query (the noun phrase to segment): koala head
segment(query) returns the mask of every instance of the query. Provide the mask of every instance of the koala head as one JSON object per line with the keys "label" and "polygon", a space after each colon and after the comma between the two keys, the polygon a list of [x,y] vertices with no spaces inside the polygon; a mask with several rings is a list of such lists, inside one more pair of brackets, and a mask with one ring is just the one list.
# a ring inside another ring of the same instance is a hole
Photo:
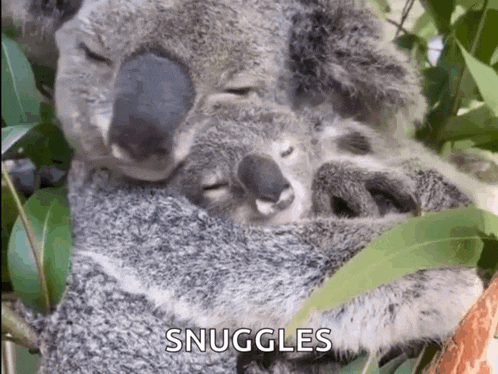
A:
{"label": "koala head", "polygon": [[194,203],[201,206],[214,213],[239,223],[260,224],[278,224],[295,221],[307,214],[310,207],[312,172],[313,174],[314,150],[311,134],[295,124],[296,117],[288,114],[251,113],[250,116],[240,117],[236,122],[217,119],[211,122],[196,136],[189,153],[173,176],[168,182],[168,186],[177,189]]}
{"label": "koala head", "polygon": [[401,55],[382,39],[380,23],[367,9],[354,6],[350,0],[305,2],[300,0],[266,2],[237,0],[187,1],[163,0],[99,0],[81,2],[79,10],[57,30],[56,39],[59,56],[55,95],[59,116],[68,139],[80,156],[89,161],[116,168],[137,179],[156,181],[166,179],[187,155],[194,138],[207,119],[234,121],[249,111],[286,114],[295,118],[298,126],[306,126],[309,118],[302,113],[309,108],[318,116],[324,107],[345,118],[353,117],[386,129],[399,119],[410,123],[420,116],[419,109],[424,106],[420,93],[418,76]]}
{"label": "koala head", "polygon": [[[24,23],[41,22],[43,30],[55,30],[59,56],[56,89],[56,104],[64,131],[80,158],[119,170],[136,179],[153,181],[174,180],[191,199],[237,220],[283,222],[309,211],[344,216],[382,215],[391,211],[409,211],[417,202],[414,191],[419,185],[403,173],[401,148],[393,139],[391,128],[420,119],[425,106],[420,90],[418,75],[402,55],[383,39],[380,21],[366,9],[349,0],[288,1],[196,0],[132,0],[58,1],[24,0],[18,3],[6,0],[2,5],[14,15],[29,14],[31,18]],[[213,160],[222,155],[211,147],[201,150],[210,135],[223,130],[228,134],[231,127],[239,129],[233,137],[240,145],[236,157],[230,155],[229,166]],[[292,144],[296,138],[305,155],[284,166],[288,156],[284,144]],[[231,214],[228,201],[238,192],[244,192]],[[303,172],[301,166],[310,162],[313,167]],[[194,155],[213,153],[206,160]],[[223,187],[228,179],[234,190]],[[183,183],[176,174],[182,169]],[[325,129],[317,136],[316,127]]]}

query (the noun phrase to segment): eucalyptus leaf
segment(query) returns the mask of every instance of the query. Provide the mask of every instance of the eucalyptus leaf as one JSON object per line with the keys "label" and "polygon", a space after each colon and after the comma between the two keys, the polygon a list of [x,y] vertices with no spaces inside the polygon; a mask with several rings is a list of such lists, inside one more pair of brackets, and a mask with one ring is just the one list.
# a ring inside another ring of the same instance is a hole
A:
{"label": "eucalyptus leaf", "polygon": [[484,64],[468,53],[459,41],[456,41],[464,58],[466,65],[470,72],[485,102],[492,111],[494,116],[498,116],[498,75],[491,67]]}
{"label": "eucalyptus leaf", "polygon": [[498,45],[493,52],[491,57],[490,58],[490,65],[494,65],[498,63]]}
{"label": "eucalyptus leaf", "polygon": [[443,1],[439,0],[419,0],[427,12],[429,13],[436,24],[439,31],[444,32],[448,30],[450,25],[451,15],[454,9],[455,5],[455,0],[447,0]]}
{"label": "eucalyptus leaf", "polygon": [[67,143],[67,142],[61,129],[53,123],[43,123],[34,131],[30,134],[29,139],[22,143],[25,155],[29,157],[38,167],[55,164],[59,167],[63,169],[69,168],[69,164],[72,156],[72,150]]}
{"label": "eucalyptus leaf", "polygon": [[370,373],[374,372],[378,369],[377,360],[374,354],[364,355],[357,358],[353,361],[348,364],[334,373],[336,374],[359,374]]}
{"label": "eucalyptus leaf", "polygon": [[428,213],[423,216],[411,219],[407,222],[384,233],[340,268],[311,295],[287,327],[289,331],[293,331],[303,323],[317,309],[331,310],[360,294],[396,280],[419,269],[440,268],[444,266],[477,266],[483,247],[482,232],[489,235],[498,233],[498,216],[472,206],[436,213]]}
{"label": "eucalyptus leaf", "polygon": [[498,137],[498,126],[496,122],[496,118],[487,105],[482,105],[462,115],[449,118],[438,134],[438,138],[440,142],[445,141],[454,141],[472,137],[478,135],[488,135],[490,139]]}
{"label": "eucalyptus leaf", "polygon": [[451,145],[450,149],[457,150],[465,150],[473,148],[477,148],[488,151],[494,152],[498,152],[498,134],[491,134],[494,136],[486,135],[478,135],[467,138],[463,140],[453,141],[447,143]]}
{"label": "eucalyptus leaf", "polygon": [[489,235],[482,238],[484,245],[482,255],[478,263],[478,267],[482,272],[483,276],[486,281],[490,281],[493,275],[498,272],[498,248],[496,245],[497,239],[496,235]]}
{"label": "eucalyptus leaf", "polygon": [[12,147],[22,139],[34,128],[39,124],[35,123],[33,124],[23,124],[15,126],[9,126],[2,129],[2,156],[8,152]]}
{"label": "eucalyptus leaf", "polygon": [[[9,188],[4,184],[2,178],[1,209],[1,225],[2,245],[1,249],[2,255],[1,273],[2,277],[2,291],[4,291],[3,284],[10,283],[10,279],[7,266],[7,250],[11,231],[18,214],[17,207],[11,192]],[[21,203],[25,199],[20,195]]]}
{"label": "eucalyptus leaf", "polygon": [[397,368],[401,366],[401,364],[407,360],[407,356],[404,354],[401,355],[391,360],[378,369],[372,372],[372,374],[394,374]]}
{"label": "eucalyptus leaf", "polygon": [[431,16],[428,12],[424,12],[416,19],[414,23],[411,31],[419,37],[424,39],[427,41],[434,37],[438,35],[437,29]]}
{"label": "eucalyptus leaf", "polygon": [[448,102],[448,106],[450,101],[451,95],[451,91],[449,85],[450,77],[446,69],[442,67],[430,67],[432,68],[424,69],[423,74],[425,79],[424,90],[424,94],[428,100],[430,108],[438,103]]}
{"label": "eucalyptus leaf", "polygon": [[415,358],[407,360],[402,364],[400,365],[394,373],[395,374],[413,374],[415,371],[417,365],[417,361],[419,361]]}
{"label": "eucalyptus leaf", "polygon": [[[456,0],[456,5],[460,5],[468,9],[479,10],[481,10],[485,2],[485,0]],[[494,9],[498,10],[498,0],[489,0],[488,3],[488,9]]]}
{"label": "eucalyptus leaf", "polygon": [[[474,57],[483,63],[493,65],[490,61],[493,53],[498,45],[498,10],[488,10],[485,17],[486,17],[484,25],[479,34],[478,46],[473,53]],[[454,26],[458,40],[466,50],[471,51],[474,44],[481,21],[484,16],[483,11],[468,11],[455,22]]]}
{"label": "eucalyptus leaf", "polygon": [[[67,191],[62,188],[46,188],[36,192],[25,205],[26,212],[33,229],[36,240],[41,249],[41,255],[51,306],[55,305],[61,298],[65,287],[66,280],[69,270],[69,262],[72,245],[69,205],[66,197]],[[9,244],[8,255],[8,267],[13,287],[16,293],[21,296],[25,304],[38,311],[44,311],[44,304],[41,292],[41,287],[34,258],[27,239],[25,229],[18,217],[13,227]]]}
{"label": "eucalyptus leaf", "polygon": [[2,36],[2,117],[8,126],[14,126],[20,123],[32,123],[38,121],[39,109],[39,101],[33,72],[27,59],[22,51],[16,42],[3,35]]}

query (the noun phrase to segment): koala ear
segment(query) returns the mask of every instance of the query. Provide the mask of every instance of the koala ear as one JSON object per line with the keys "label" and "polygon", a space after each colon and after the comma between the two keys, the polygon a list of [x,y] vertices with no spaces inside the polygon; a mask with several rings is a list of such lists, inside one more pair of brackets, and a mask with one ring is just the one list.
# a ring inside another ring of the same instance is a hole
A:
{"label": "koala ear", "polygon": [[383,39],[381,22],[374,14],[363,8],[354,7],[349,0],[340,0],[321,5],[316,2],[310,5],[308,11],[294,16],[290,39],[290,66],[298,96],[301,91],[304,97],[311,97],[319,91],[323,98],[332,98],[337,109],[346,111],[348,115],[358,118],[358,109],[360,113],[365,107],[365,102],[384,109],[392,108],[396,111],[401,108],[416,104],[420,99],[420,78],[407,61],[407,57],[395,50],[394,46]]}

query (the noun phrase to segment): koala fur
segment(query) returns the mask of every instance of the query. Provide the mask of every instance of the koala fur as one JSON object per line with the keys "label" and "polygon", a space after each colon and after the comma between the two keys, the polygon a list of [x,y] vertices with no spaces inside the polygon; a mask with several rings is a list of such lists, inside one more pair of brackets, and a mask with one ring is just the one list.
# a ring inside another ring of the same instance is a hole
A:
{"label": "koala fur", "polygon": [[[265,116],[253,116],[249,118],[240,118],[237,122],[221,121],[209,125],[196,137],[188,155],[173,178],[169,180],[167,185],[185,195],[193,203],[234,222],[249,224],[277,225],[315,216],[375,217],[395,213],[436,210],[460,206],[469,202],[467,198],[441,175],[431,169],[431,165],[421,163],[419,168],[405,171],[403,164],[416,164],[415,157],[403,161],[401,151],[393,144],[388,144],[373,130],[354,121],[338,119],[320,127],[306,126],[307,131],[299,131],[300,127],[294,125],[294,118],[290,116],[272,116],[270,124]],[[411,148],[414,152],[422,150],[412,142]],[[425,194],[416,191],[433,191]]]}
{"label": "koala fur", "polygon": [[[224,352],[166,352],[166,331],[171,328],[194,329],[283,328],[313,289],[382,232],[407,218],[402,214],[417,205],[428,210],[466,204],[466,197],[440,174],[445,167],[422,160],[427,152],[392,131],[421,119],[425,105],[421,96],[417,75],[405,58],[381,37],[379,21],[366,9],[347,1],[187,0],[87,0],[57,29],[56,38],[59,55],[56,88],[57,111],[66,135],[78,154],[71,171],[69,196],[74,222],[75,247],[66,296],[49,317],[32,317],[41,335],[42,373],[163,373],[309,372],[309,367],[291,354],[278,354],[267,364],[230,349]],[[327,327],[334,352],[375,352],[414,341],[440,340],[449,334],[483,288],[473,268],[421,270],[358,297],[336,309],[314,314],[305,324],[312,329]],[[246,193],[266,182],[241,164],[245,157],[265,152],[264,165],[275,171],[282,193],[287,179],[294,190],[301,180],[308,185],[282,211],[298,207],[296,198],[304,196],[302,206],[318,211],[322,216],[294,221],[308,210],[300,207],[288,218],[268,223],[292,222],[282,226],[248,226],[231,223],[222,217],[243,222],[247,214],[232,214],[235,205],[212,207],[200,190],[213,181],[202,179],[194,159],[197,151],[208,151],[209,137],[219,125],[235,145],[248,133],[246,149],[230,151],[230,139],[208,157],[229,157],[230,178],[244,182]],[[287,168],[280,159],[290,148],[267,149],[268,139],[278,145],[283,131],[306,141],[298,143],[306,156]],[[219,212],[223,217],[211,215],[184,197]],[[406,143],[423,155],[404,154]],[[119,174],[155,183],[130,181]],[[307,163],[311,156],[311,169],[299,167]],[[251,126],[263,126],[251,135]],[[119,173],[105,171],[98,166],[111,168]],[[28,14],[38,7],[25,6]]]}
{"label": "koala fur", "polygon": [[[263,327],[280,328],[286,324],[313,288],[382,231],[403,219],[398,215],[374,219],[318,219],[276,227],[237,226],[213,216],[189,203],[186,199],[163,188],[149,187],[108,177],[109,172],[89,172],[84,164],[76,162],[72,169],[70,199],[74,217],[74,233],[76,242],[68,288],[64,300],[40,326],[42,359],[41,373],[135,372],[148,373],[160,372],[171,373],[211,372],[228,373],[255,369],[265,372],[303,372],[299,362],[286,360],[282,354],[265,370],[255,362],[237,369],[237,353],[231,350],[222,353],[206,352],[165,353],[165,332],[170,328],[249,328],[254,331]],[[334,349],[344,352],[374,351],[421,340],[439,340],[452,330],[463,313],[483,289],[474,269],[422,270],[356,298],[339,308],[314,315],[305,326],[311,328],[330,327]]]}

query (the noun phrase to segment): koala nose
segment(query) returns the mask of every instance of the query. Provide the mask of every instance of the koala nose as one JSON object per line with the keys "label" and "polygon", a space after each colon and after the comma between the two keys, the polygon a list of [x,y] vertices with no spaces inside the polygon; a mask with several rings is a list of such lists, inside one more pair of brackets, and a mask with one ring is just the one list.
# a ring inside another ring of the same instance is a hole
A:
{"label": "koala nose", "polygon": [[109,131],[109,143],[116,157],[139,162],[155,156],[161,158],[167,157],[172,151],[175,132],[182,122],[193,104],[195,97],[195,92],[187,70],[180,63],[149,52],[137,55],[122,64],[116,78],[115,88],[116,94],[113,109],[113,116]]}
{"label": "koala nose", "polygon": [[237,175],[240,181],[250,193],[254,194],[257,200],[274,203],[278,203],[282,196],[288,201],[292,202],[293,194],[291,199],[287,191],[291,190],[290,183],[283,175],[279,166],[273,159],[259,155],[252,154],[244,157],[238,167]]}

